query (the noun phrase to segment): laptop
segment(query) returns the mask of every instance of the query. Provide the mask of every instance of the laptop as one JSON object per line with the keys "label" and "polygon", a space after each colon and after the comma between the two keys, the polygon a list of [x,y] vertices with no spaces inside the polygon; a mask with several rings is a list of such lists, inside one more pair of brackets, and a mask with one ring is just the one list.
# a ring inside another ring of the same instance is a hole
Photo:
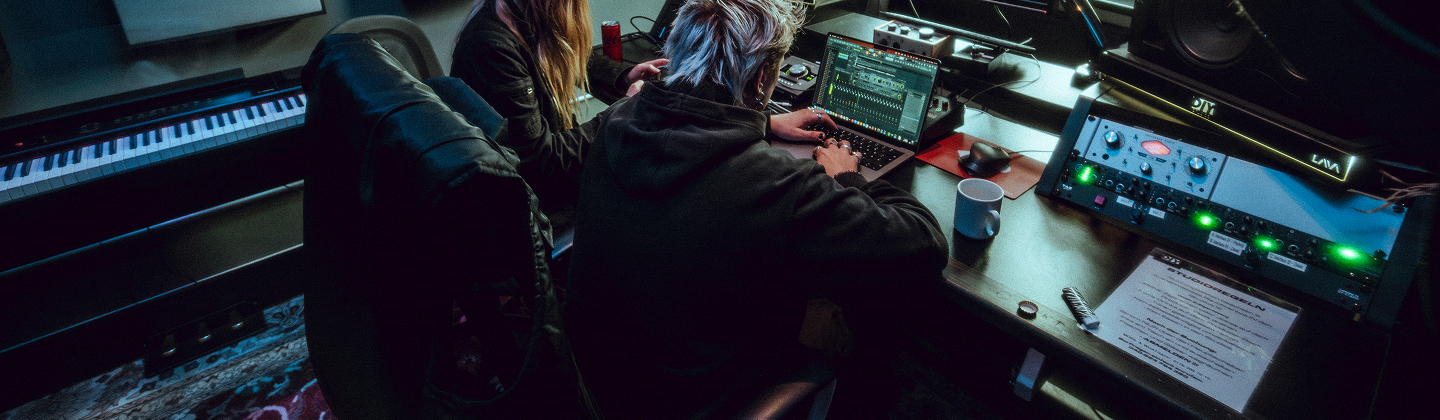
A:
{"label": "laptop", "polygon": [[[838,130],[830,135],[833,139],[850,141],[852,149],[862,153],[859,171],[867,180],[875,180],[916,154],[924,126],[928,106],[938,73],[939,63],[934,59],[888,48],[834,33],[827,35],[824,57],[821,63],[819,80],[815,87],[813,105],[827,113],[837,124]],[[796,158],[811,159],[815,143],[798,143],[774,141],[772,147],[787,150]]]}

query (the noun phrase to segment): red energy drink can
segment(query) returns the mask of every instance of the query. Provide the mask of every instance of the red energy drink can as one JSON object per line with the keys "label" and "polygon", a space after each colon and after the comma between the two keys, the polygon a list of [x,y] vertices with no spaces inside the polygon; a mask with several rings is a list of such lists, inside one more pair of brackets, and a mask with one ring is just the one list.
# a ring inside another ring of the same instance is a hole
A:
{"label": "red energy drink can", "polygon": [[602,35],[603,49],[606,56],[617,62],[623,62],[623,51],[621,43],[620,25],[618,21],[602,21]]}

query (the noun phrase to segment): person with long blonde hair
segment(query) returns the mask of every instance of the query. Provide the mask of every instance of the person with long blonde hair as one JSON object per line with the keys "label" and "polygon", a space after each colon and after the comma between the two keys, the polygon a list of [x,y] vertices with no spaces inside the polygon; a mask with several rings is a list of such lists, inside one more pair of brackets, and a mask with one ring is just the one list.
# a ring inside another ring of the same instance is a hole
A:
{"label": "person with long blonde hair", "polygon": [[623,97],[631,86],[658,72],[669,60],[654,60],[632,66],[623,65],[591,51],[593,40],[589,0],[478,0],[456,40],[450,75],[462,79],[506,119],[506,135],[500,137],[502,144],[513,149],[521,158],[520,173],[534,189],[543,209],[550,210],[574,201],[576,184],[583,158],[595,133],[595,120],[578,123],[577,114],[581,107],[577,98],[587,90],[603,100]]}

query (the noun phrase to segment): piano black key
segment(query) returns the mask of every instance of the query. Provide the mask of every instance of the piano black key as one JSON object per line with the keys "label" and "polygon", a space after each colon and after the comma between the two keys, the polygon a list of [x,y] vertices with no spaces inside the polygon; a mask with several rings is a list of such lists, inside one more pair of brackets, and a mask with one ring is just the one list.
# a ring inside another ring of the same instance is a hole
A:
{"label": "piano black key", "polygon": [[64,151],[56,154],[56,168],[59,168],[67,166],[71,160],[71,151]]}
{"label": "piano black key", "polygon": [[260,117],[264,117],[267,115],[265,109],[263,102],[262,104],[258,104],[254,107],[258,110],[258,113]]}
{"label": "piano black key", "polygon": [[236,120],[234,112],[232,111],[233,112],[228,112],[224,115],[229,119],[230,124],[238,124],[237,120]]}
{"label": "piano black key", "polygon": [[294,107],[293,103],[291,102],[292,98],[284,98],[283,100],[285,107],[286,110],[292,110]]}
{"label": "piano black key", "polygon": [[305,106],[305,104],[303,98],[299,96],[295,96],[294,98],[297,103],[297,106]]}
{"label": "piano black key", "polygon": [[212,121],[214,117],[207,117],[203,120],[205,120],[206,130],[212,130],[214,129],[214,125]]}
{"label": "piano black key", "polygon": [[46,171],[50,170],[53,166],[55,160],[53,155],[49,155],[44,158],[43,164],[41,170]]}
{"label": "piano black key", "polygon": [[119,141],[117,138],[107,142],[108,151],[106,152],[110,155],[113,155],[117,153],[119,149]]}
{"label": "piano black key", "polygon": [[19,176],[24,177],[29,175],[31,167],[31,160],[27,159],[19,164],[18,170]]}
{"label": "piano black key", "polygon": [[215,115],[214,117],[217,122],[218,127],[223,127],[226,125],[226,121],[223,115]]}
{"label": "piano black key", "polygon": [[194,123],[193,121],[189,121],[185,123],[185,126],[187,130],[189,135],[195,135],[195,130]]}
{"label": "piano black key", "polygon": [[181,126],[182,125],[178,124],[174,126],[173,127],[173,136],[177,138],[182,136],[183,134],[182,133]]}
{"label": "piano black key", "polygon": [[108,142],[103,143],[95,144],[94,154],[94,158],[98,159],[104,156],[104,151]]}
{"label": "piano black key", "polygon": [[149,134],[153,141],[153,143],[159,143],[163,141],[163,137],[158,129],[154,130],[150,130]]}
{"label": "piano black key", "polygon": [[139,135],[133,135],[129,137],[129,145],[128,149],[132,150],[139,147]]}
{"label": "piano black key", "polygon": [[7,165],[5,168],[3,176],[3,181],[9,181],[13,179],[17,171],[18,166],[20,166],[20,163],[15,163],[17,164]]}
{"label": "piano black key", "polygon": [[76,149],[71,151],[72,155],[73,155],[71,163],[73,164],[77,164],[81,163],[83,154],[81,149]]}
{"label": "piano black key", "polygon": [[249,121],[255,119],[255,115],[253,111],[254,106],[247,106],[245,109],[246,117]]}

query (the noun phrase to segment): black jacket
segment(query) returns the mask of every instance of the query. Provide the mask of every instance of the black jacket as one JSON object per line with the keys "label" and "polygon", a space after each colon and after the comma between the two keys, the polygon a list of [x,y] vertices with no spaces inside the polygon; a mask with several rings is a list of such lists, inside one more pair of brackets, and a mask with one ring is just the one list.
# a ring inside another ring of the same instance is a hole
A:
{"label": "black jacket", "polygon": [[[594,135],[596,122],[592,120],[569,130],[563,129],[562,118],[574,118],[570,116],[561,116],[552,99],[552,89],[539,77],[538,60],[530,46],[535,45],[535,29],[520,25],[517,29],[524,39],[518,38],[499,20],[492,4],[486,4],[461,32],[454,51],[450,75],[465,81],[498,112],[508,120],[508,135],[501,139],[504,145],[513,149],[521,158],[520,173],[535,190],[543,208],[549,210],[574,201],[576,179],[579,175],[581,161]],[[598,54],[592,54],[588,71],[591,88],[596,96],[608,102],[623,96],[626,88],[623,77],[629,68]],[[510,2],[511,10],[524,13],[525,9]]]}
{"label": "black jacket", "polygon": [[933,215],[911,195],[882,180],[868,183],[856,173],[833,179],[813,160],[799,160],[764,143],[768,117],[753,110],[730,105],[729,93],[713,85],[691,88],[650,83],[635,97],[623,100],[602,114],[598,136],[590,151],[582,177],[566,316],[581,371],[606,416],[672,418],[710,406],[727,405],[722,399],[747,399],[744,389],[755,381],[780,348],[796,343],[806,300],[819,295],[854,294],[870,288],[905,287],[908,281],[939,281],[948,244]]}

